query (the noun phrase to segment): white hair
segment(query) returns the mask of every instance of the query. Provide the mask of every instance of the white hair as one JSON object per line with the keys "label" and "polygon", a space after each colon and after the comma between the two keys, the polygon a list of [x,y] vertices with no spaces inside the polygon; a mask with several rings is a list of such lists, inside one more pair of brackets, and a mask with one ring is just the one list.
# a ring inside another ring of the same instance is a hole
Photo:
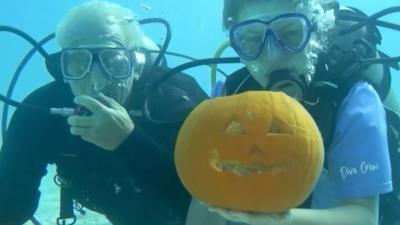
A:
{"label": "white hair", "polygon": [[306,14],[314,24],[314,32],[313,32],[308,46],[305,50],[305,53],[308,60],[307,68],[307,74],[311,76],[315,73],[315,66],[317,62],[319,54],[328,51],[330,45],[329,41],[332,31],[335,26],[335,17],[333,9],[325,10],[322,6],[326,4],[332,3],[332,0],[295,0],[293,1],[298,2],[297,6],[297,10]]}
{"label": "white hair", "polygon": [[74,42],[82,40],[107,40],[114,41],[121,44],[127,48],[144,47],[145,43],[148,39],[141,30],[137,21],[137,16],[132,11],[117,4],[105,1],[101,1],[93,0],[82,4],[71,9],[62,19],[59,23],[56,30],[56,39],[60,46],[64,48],[67,48],[74,44]]}

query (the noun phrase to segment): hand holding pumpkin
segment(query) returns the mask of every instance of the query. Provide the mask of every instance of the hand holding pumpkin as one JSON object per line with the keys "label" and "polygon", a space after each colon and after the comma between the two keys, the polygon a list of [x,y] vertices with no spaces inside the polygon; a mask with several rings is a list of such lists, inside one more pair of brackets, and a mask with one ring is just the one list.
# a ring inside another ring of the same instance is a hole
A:
{"label": "hand holding pumpkin", "polygon": [[292,222],[292,216],[291,211],[286,212],[277,214],[259,213],[248,212],[232,210],[220,208],[213,207],[209,207],[209,211],[216,213],[225,219],[234,222],[247,224],[258,225],[290,225]]}

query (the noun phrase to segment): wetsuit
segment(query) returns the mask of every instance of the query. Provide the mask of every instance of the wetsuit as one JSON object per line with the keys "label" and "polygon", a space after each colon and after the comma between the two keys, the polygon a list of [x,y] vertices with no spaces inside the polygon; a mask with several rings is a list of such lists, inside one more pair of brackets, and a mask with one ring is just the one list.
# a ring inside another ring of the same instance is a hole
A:
{"label": "wetsuit", "polygon": [[[40,194],[39,188],[41,179],[46,173],[47,164],[56,164],[58,174],[70,184],[69,188],[75,200],[84,206],[105,215],[113,224],[130,225],[173,225],[184,224],[190,197],[183,187],[178,178],[173,161],[173,151],[176,137],[183,120],[196,105],[207,97],[205,93],[192,77],[181,74],[176,75],[151,94],[148,107],[152,120],[145,116],[143,105],[144,91],[150,80],[160,76],[166,70],[159,67],[156,73],[144,75],[140,80],[134,83],[129,101],[126,107],[135,125],[133,132],[114,152],[107,151],[70,134],[70,128],[65,117],[51,115],[27,109],[17,109],[13,116],[0,153],[0,224],[22,224],[31,218],[38,206]],[[66,84],[54,81],[32,92],[23,102],[44,107],[74,107],[72,93]],[[157,123],[167,120],[171,123]]]}

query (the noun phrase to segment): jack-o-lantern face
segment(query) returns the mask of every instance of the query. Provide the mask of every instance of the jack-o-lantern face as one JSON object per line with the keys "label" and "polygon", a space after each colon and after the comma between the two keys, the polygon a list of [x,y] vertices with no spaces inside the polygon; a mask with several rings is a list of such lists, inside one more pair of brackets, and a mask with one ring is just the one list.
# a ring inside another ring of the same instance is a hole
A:
{"label": "jack-o-lantern face", "polygon": [[176,144],[175,159],[178,173],[184,185],[193,196],[208,204],[233,209],[263,212],[281,212],[297,206],[302,203],[312,190],[322,169],[324,156],[322,140],[316,125],[305,109],[295,100],[282,93],[274,92],[247,92],[243,94],[207,100],[199,105],[188,117],[182,127]]}

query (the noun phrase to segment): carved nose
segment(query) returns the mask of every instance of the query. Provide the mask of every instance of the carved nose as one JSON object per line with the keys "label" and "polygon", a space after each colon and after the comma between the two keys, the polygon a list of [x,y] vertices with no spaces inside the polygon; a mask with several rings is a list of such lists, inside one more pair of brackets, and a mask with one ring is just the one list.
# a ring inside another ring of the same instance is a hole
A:
{"label": "carved nose", "polygon": [[265,157],[266,155],[266,151],[262,149],[258,146],[255,144],[253,144],[250,148],[248,152],[248,155],[251,156]]}

